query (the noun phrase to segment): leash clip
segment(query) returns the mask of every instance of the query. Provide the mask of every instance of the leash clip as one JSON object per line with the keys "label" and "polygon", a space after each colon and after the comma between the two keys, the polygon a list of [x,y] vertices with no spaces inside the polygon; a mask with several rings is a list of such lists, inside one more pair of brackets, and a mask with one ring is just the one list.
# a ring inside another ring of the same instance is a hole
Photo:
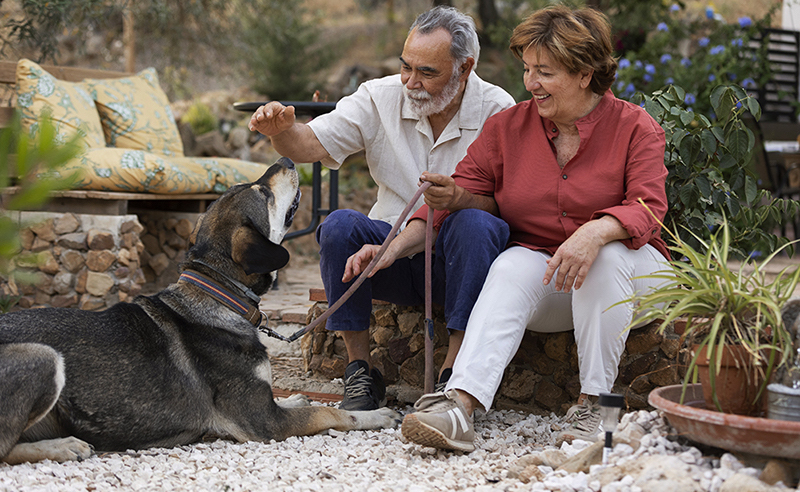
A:
{"label": "leash clip", "polygon": [[292,338],[288,338],[282,335],[268,326],[269,321],[268,317],[263,311],[259,311],[261,316],[261,321],[258,326],[258,330],[266,334],[271,337],[276,338],[280,340],[286,342],[290,342],[294,340]]}

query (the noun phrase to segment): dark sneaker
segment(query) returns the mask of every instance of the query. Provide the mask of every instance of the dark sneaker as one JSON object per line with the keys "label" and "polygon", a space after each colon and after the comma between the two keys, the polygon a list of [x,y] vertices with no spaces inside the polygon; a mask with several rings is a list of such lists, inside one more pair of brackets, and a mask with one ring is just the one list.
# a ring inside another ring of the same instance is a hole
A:
{"label": "dark sneaker", "polygon": [[403,436],[410,441],[424,446],[470,452],[475,449],[474,442],[475,437],[472,417],[468,415],[455,390],[451,388],[448,392],[423,395],[415,404],[415,412],[405,416],[401,430]]}
{"label": "dark sneaker", "polygon": [[447,383],[452,375],[452,368],[445,368],[442,372],[437,383],[435,383],[434,388],[434,392],[438,393],[440,392],[444,392],[446,388]]}
{"label": "dark sneaker", "polygon": [[357,360],[348,364],[345,370],[345,386],[343,399],[339,406],[339,409],[353,411],[374,410],[385,405],[386,401],[385,390],[385,386],[382,375],[377,369],[373,369],[368,375],[369,367],[366,361],[361,360]]}

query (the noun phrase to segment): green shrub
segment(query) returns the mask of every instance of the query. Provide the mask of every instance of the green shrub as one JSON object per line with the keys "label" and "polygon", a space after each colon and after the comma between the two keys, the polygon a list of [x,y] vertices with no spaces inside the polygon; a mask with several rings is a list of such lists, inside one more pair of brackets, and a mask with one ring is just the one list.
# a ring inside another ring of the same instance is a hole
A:
{"label": "green shrub", "polygon": [[189,124],[195,135],[200,135],[218,129],[218,123],[217,118],[208,106],[201,102],[194,102],[188,109],[181,119],[181,121]]}
{"label": "green shrub", "polygon": [[664,222],[671,231],[679,231],[681,241],[696,249],[701,247],[700,239],[706,241],[727,220],[730,233],[730,247],[733,254],[740,257],[757,256],[762,252],[771,252],[789,243],[788,239],[772,233],[800,212],[800,201],[774,198],[768,190],[758,189],[756,177],[751,168],[755,138],[743,119],[749,114],[756,119],[760,118],[761,110],[758,102],[738,86],[716,86],[709,96],[709,104],[716,115],[725,115],[716,121],[686,107],[685,99],[686,93],[680,86],[670,86],[649,95],[638,93],[633,96],[633,102],[641,104],[666,132],[665,163],[669,172],[666,185],[669,208]]}
{"label": "green shrub", "polygon": [[696,111],[712,118],[710,100],[711,93],[720,85],[735,84],[751,90],[761,87],[772,75],[766,52],[767,46],[758,42],[762,29],[770,25],[773,9],[762,19],[755,21],[747,17],[742,17],[735,23],[729,24],[722,21],[709,9],[707,17],[700,18],[687,14],[678,4],[674,4],[671,10],[654,24],[647,26],[649,34],[644,42],[638,49],[625,51],[619,61],[619,68],[613,89],[619,97],[628,99],[636,92],[650,93],[673,84],[685,89],[685,104]]}
{"label": "green shrub", "polygon": [[252,87],[255,91],[266,94],[273,100],[310,100],[314,90],[315,75],[332,63],[334,51],[318,42],[320,31],[314,18],[307,10],[302,0],[288,2],[280,0],[255,0],[243,3],[241,16],[242,28],[241,38],[245,45],[245,60],[253,75]]}
{"label": "green shrub", "polygon": [[22,130],[18,115],[14,119],[9,126],[0,130],[0,187],[6,187],[14,184],[19,187],[19,191],[11,197],[4,200],[0,213],[0,275],[8,275],[11,270],[9,260],[20,251],[19,231],[22,226],[9,214],[8,210],[37,208],[48,202],[50,191],[69,187],[73,180],[73,176],[59,177],[58,167],[77,156],[82,148],[79,136],[67,142],[61,142],[47,112],[40,119],[36,136],[32,137]]}

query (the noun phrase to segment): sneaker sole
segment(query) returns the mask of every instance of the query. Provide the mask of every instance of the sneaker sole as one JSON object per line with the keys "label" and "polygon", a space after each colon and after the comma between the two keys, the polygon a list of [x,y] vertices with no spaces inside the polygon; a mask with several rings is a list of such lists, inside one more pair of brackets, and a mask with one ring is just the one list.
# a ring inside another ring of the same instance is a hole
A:
{"label": "sneaker sole", "polygon": [[441,449],[448,449],[466,452],[474,451],[475,447],[473,443],[469,442],[452,440],[443,435],[440,431],[418,420],[415,414],[409,414],[404,418],[401,429],[402,435],[411,442],[425,446]]}

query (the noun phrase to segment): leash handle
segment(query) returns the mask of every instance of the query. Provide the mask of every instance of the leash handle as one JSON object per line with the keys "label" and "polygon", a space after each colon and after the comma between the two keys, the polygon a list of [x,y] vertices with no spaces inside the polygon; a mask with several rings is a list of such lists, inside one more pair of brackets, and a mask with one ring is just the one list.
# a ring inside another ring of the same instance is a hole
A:
{"label": "leash handle", "polygon": [[[412,199],[407,205],[393,226],[377,253],[359,277],[353,282],[348,290],[331,306],[317,318],[304,328],[290,336],[287,341],[291,342],[299,338],[314,329],[322,323],[345,302],[349,299],[352,295],[363,283],[374,268],[388,247],[389,243],[394,239],[400,227],[407,217],[420,197],[432,184],[431,182],[423,182]],[[429,212],[429,219],[432,213],[432,208]],[[432,226],[432,219],[427,222]]]}

